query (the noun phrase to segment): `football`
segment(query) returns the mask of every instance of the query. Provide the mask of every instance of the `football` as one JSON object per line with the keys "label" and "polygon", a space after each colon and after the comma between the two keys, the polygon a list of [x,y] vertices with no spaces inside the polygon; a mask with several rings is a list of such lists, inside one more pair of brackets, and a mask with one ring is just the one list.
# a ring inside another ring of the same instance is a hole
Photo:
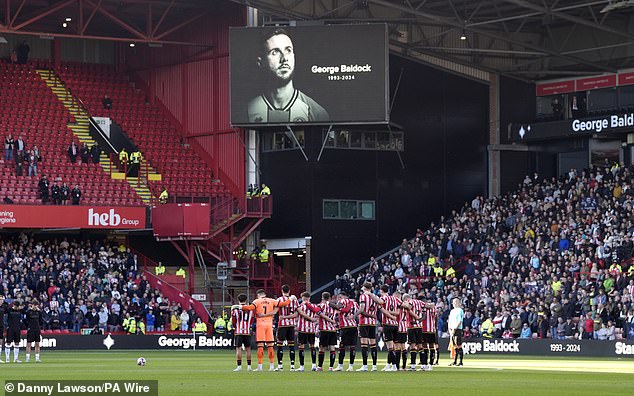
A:
{"label": "football", "polygon": [[143,357],[139,357],[137,360],[137,365],[140,366],[145,366],[146,364],[146,359]]}

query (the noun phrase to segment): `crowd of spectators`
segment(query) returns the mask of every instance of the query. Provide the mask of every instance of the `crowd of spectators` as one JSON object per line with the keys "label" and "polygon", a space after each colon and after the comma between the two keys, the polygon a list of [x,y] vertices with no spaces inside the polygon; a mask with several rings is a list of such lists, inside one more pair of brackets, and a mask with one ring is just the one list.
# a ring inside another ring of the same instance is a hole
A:
{"label": "crowd of spectators", "polygon": [[608,340],[622,338],[634,339],[634,267],[631,263],[634,252],[633,166],[606,164],[579,172],[573,169],[563,177],[543,180],[536,175],[526,178],[516,191],[486,200],[479,197],[423,231],[419,229],[413,239],[403,241],[399,248],[379,260],[372,258],[369,267],[355,274],[349,271],[337,277],[334,283],[335,292],[342,290],[357,295],[363,282],[372,281],[377,287],[383,284],[435,302],[439,313],[439,334],[446,333],[450,302],[453,297],[461,298],[465,307],[465,337],[587,339]]}
{"label": "crowd of spectators", "polygon": [[187,330],[197,321],[197,314],[192,310],[184,310],[177,302],[171,302],[158,291],[152,288],[139,269],[136,257],[125,247],[101,240],[37,239],[26,234],[12,235],[3,234],[0,239],[0,292],[10,305],[15,299],[27,304],[34,299],[41,304],[43,316],[43,329],[73,332],[122,332],[138,334],[148,331]]}
{"label": "crowd of spectators", "polygon": [[15,168],[16,176],[22,176],[26,173],[30,176],[37,176],[38,163],[42,161],[41,152],[35,144],[31,149],[28,149],[22,136],[20,136],[16,139],[10,134],[4,139],[4,161],[8,163],[12,161],[15,163]]}

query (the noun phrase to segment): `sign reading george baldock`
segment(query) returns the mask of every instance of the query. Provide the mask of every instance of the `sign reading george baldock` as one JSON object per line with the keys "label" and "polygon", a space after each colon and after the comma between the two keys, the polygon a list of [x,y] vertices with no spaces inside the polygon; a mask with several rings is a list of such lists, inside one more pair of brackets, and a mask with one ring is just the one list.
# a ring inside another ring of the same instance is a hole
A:
{"label": "sign reading george baldock", "polygon": [[634,129],[634,113],[617,113],[609,115],[589,118],[578,118],[566,120],[547,122],[520,124],[509,124],[510,139],[517,142],[569,137],[578,136],[589,136],[595,134],[618,133],[631,133]]}
{"label": "sign reading george baldock", "polygon": [[146,227],[146,207],[96,206],[54,206],[32,205],[0,205],[0,228],[73,228],[96,229],[142,229]]}

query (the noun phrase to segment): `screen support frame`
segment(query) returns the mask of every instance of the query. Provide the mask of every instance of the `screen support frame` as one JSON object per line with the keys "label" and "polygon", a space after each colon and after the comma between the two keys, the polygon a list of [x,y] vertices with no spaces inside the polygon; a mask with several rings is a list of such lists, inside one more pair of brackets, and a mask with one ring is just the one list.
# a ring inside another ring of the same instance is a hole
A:
{"label": "screen support frame", "polygon": [[[388,118],[391,119],[391,114],[394,104],[395,100],[399,90],[401,81],[403,74],[404,69],[402,68],[401,68],[393,96],[389,106],[389,111]],[[396,148],[396,152],[401,165],[402,169],[405,169],[405,165],[399,150],[397,149]],[[390,136],[390,139],[393,139],[393,135],[390,123],[387,124],[387,125]]]}
{"label": "screen support frame", "polygon": [[319,162],[324,150],[329,134],[332,130],[333,124],[329,125],[327,132],[324,137],[321,148],[319,154],[317,158],[317,162]]}
{"label": "screen support frame", "polygon": [[288,131],[292,136],[297,146],[301,151],[304,157],[307,162],[309,161],[308,157],[302,146],[300,145],[298,140],[295,134],[290,125],[286,125]]}

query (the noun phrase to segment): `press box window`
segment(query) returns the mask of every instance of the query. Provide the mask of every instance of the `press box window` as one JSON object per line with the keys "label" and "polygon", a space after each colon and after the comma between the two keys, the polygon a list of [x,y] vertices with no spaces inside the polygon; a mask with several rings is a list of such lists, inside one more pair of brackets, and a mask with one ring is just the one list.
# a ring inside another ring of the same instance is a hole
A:
{"label": "press box window", "polygon": [[375,220],[375,201],[341,200],[323,200],[323,218],[326,219],[353,220]]}
{"label": "press box window", "polygon": [[[262,134],[262,151],[266,152],[275,151],[284,151],[298,149],[297,142],[301,147],[305,147],[305,134],[303,130],[295,131],[295,139],[290,131],[270,132],[266,132]],[[296,137],[297,143],[295,140]]]}

